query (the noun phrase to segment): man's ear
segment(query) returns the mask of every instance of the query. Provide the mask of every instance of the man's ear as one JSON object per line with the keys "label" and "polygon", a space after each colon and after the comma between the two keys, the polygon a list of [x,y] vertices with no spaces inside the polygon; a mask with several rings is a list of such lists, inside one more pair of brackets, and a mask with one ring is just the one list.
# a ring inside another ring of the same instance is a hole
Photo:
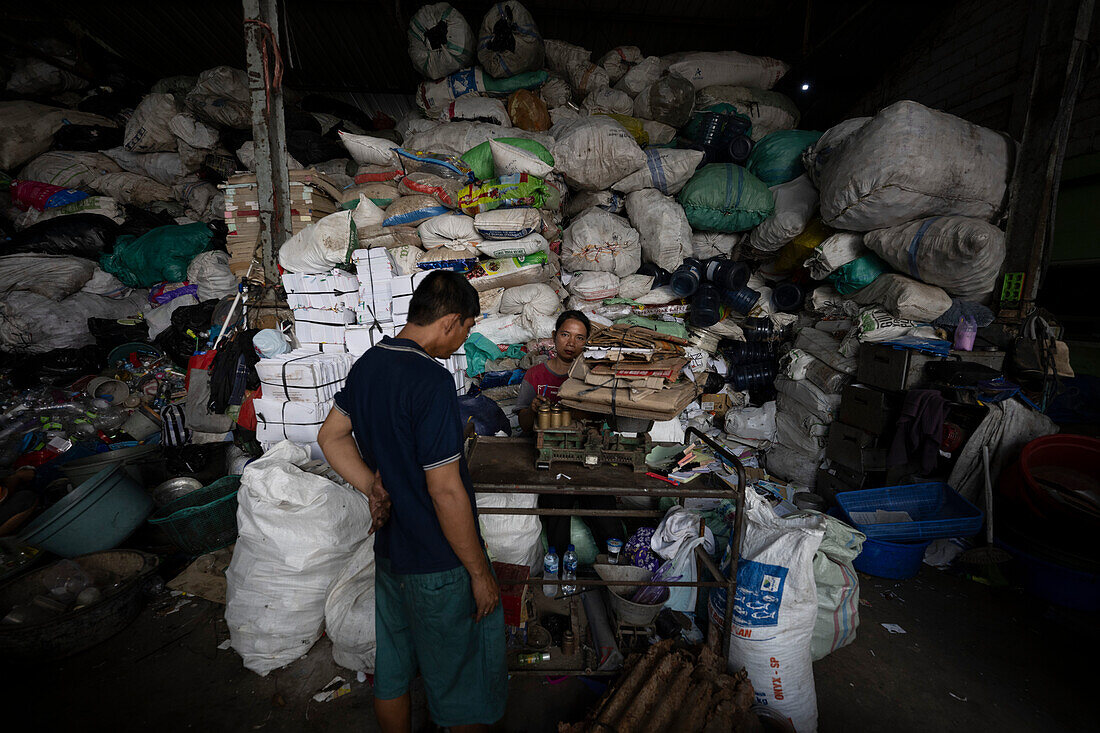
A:
{"label": "man's ear", "polygon": [[453,313],[445,316],[444,319],[444,333],[449,334],[461,327],[461,316],[457,313]]}

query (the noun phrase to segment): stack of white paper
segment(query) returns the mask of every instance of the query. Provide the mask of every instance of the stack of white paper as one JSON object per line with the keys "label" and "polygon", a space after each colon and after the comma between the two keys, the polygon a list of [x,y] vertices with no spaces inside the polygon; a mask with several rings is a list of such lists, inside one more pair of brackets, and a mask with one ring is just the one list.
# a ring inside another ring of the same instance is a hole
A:
{"label": "stack of white paper", "polygon": [[291,401],[265,397],[254,400],[257,422],[256,438],[259,442],[275,443],[284,440],[306,445],[316,442],[318,433],[332,406],[332,401],[318,403]]}
{"label": "stack of white paper", "polygon": [[307,349],[297,349],[270,359],[261,359],[255,366],[262,385],[264,398],[311,403],[328,402],[343,385],[356,357],[346,353],[320,353]]}

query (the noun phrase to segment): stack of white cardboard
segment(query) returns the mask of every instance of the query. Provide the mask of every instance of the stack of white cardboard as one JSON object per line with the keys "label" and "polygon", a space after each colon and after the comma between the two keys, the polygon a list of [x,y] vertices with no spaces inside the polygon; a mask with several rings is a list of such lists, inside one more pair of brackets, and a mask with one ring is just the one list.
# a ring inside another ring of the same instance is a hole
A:
{"label": "stack of white cardboard", "polygon": [[413,291],[428,275],[426,271],[407,276],[396,274],[386,250],[382,248],[356,250],[352,255],[352,261],[355,265],[359,281],[359,304],[356,309],[359,323],[363,325],[391,325],[399,328],[407,323],[408,310]]}

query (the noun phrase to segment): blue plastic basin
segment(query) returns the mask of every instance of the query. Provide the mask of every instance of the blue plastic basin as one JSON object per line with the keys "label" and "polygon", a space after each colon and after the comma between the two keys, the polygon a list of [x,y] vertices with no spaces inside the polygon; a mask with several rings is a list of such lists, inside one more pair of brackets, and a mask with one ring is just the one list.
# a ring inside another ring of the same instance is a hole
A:
{"label": "blue plastic basin", "polygon": [[97,473],[47,510],[24,529],[19,538],[25,543],[67,558],[112,549],[125,540],[154,510],[154,501],[131,476],[122,464],[115,464]]}
{"label": "blue plastic basin", "polygon": [[906,579],[918,575],[926,549],[931,544],[931,540],[906,543],[888,542],[867,537],[864,541],[861,552],[852,562],[856,570],[877,577],[893,579]]}

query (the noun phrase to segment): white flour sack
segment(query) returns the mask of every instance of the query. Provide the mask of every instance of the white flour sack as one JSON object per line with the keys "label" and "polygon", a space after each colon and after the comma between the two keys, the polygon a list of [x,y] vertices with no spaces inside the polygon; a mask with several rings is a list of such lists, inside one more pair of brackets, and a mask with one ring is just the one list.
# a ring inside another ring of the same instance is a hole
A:
{"label": "white flour sack", "polygon": [[[737,572],[737,585],[728,663],[730,671],[744,667],[755,691],[755,704],[770,708],[789,720],[798,733],[814,733],[817,729],[817,708],[811,657],[811,642],[817,614],[817,593],[812,560],[824,536],[826,523],[823,515],[786,519],[776,516],[766,501],[750,489],[746,493],[747,519]],[[710,613],[712,622],[724,618],[725,590],[711,592]]]}

